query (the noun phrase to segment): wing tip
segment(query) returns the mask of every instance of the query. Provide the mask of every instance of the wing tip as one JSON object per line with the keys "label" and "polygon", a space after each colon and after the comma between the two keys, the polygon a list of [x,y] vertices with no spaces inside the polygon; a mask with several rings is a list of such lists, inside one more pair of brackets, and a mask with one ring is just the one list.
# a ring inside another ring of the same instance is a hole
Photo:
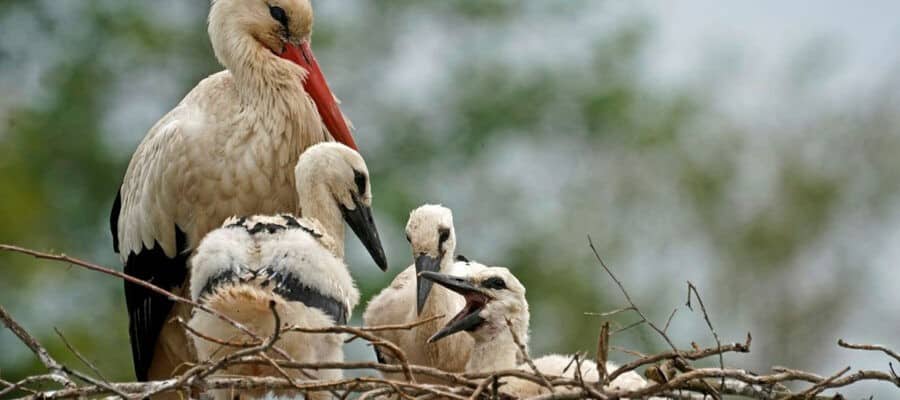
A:
{"label": "wing tip", "polygon": [[115,253],[120,253],[118,234],[118,223],[120,215],[121,207],[121,187],[117,192],[111,211],[110,218],[110,229],[112,236],[113,244],[113,248]]}

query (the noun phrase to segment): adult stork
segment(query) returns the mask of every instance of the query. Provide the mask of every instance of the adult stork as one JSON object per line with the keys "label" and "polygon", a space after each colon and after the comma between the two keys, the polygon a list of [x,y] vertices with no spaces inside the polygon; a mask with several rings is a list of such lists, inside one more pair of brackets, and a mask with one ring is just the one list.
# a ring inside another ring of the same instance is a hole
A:
{"label": "adult stork", "polygon": [[[183,100],[150,129],[131,159],[111,212],[112,244],[124,263],[124,273],[185,295],[186,260],[201,238],[232,215],[299,213],[293,169],[300,153],[313,144],[334,139],[356,150],[350,130],[309,46],[314,15],[309,0],[216,0],[211,3],[208,31],[216,57],[226,69],[201,81]],[[194,359],[184,331],[170,320],[172,315],[189,316],[187,306],[174,306],[168,299],[126,282],[125,292],[135,373],[139,380],[167,378],[185,362]],[[384,257],[371,238],[360,237],[381,269],[387,268]]]}

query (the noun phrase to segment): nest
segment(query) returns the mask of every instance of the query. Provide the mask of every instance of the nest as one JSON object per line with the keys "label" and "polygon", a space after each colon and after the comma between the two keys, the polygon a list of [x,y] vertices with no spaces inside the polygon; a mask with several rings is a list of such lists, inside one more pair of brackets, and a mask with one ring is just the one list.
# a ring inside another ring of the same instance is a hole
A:
{"label": "nest", "polygon": [[[638,323],[612,331],[608,322],[603,324],[591,360],[597,363],[599,380],[589,381],[580,376],[581,364],[589,359],[587,353],[574,354],[571,361],[572,377],[543,375],[534,365],[524,345],[514,336],[526,368],[472,374],[447,372],[432,367],[410,364],[401,347],[377,337],[379,331],[409,329],[442,316],[435,316],[405,325],[369,327],[336,326],[316,329],[282,324],[274,306],[270,307],[277,328],[270,337],[260,337],[239,323],[205,306],[114,270],[64,255],[46,253],[9,245],[0,245],[0,249],[77,266],[123,279],[216,316],[248,334],[253,340],[246,343],[226,342],[186,328],[190,334],[240,349],[224,357],[188,366],[180,375],[167,380],[144,382],[111,382],[60,334],[60,339],[82,363],[85,370],[61,364],[0,305],[0,319],[45,366],[47,372],[11,382],[0,379],[0,397],[16,395],[26,398],[55,399],[109,396],[140,400],[158,394],[178,392],[186,399],[213,389],[240,391],[275,391],[300,395],[320,394],[341,399],[356,396],[361,399],[380,397],[474,399],[515,399],[503,390],[504,380],[524,379],[542,387],[542,393],[531,399],[572,399],[581,398],[614,399],[663,398],[691,400],[733,398],[760,399],[844,399],[838,390],[865,381],[882,381],[900,387],[900,378],[894,370],[893,362],[900,362],[900,354],[886,347],[872,344],[854,344],[839,340],[838,346],[850,349],[881,352],[890,360],[885,370],[852,370],[849,366],[830,375],[774,366],[769,372],[759,374],[725,365],[724,354],[750,352],[752,337],[748,334],[743,342],[722,344],[696,287],[689,282],[686,307],[694,312],[697,305],[716,343],[714,347],[704,348],[692,343],[692,349],[677,349],[666,331],[678,308],[670,314],[662,328],[646,318],[622,284],[602,260],[591,242],[591,247],[601,267],[618,286],[627,303],[626,307],[596,315],[607,317],[626,311],[639,315]],[[295,332],[348,335],[347,341],[362,340],[395,357],[397,364],[383,364],[375,362],[339,362],[305,363],[296,362],[277,346],[280,338],[286,332]],[[610,372],[605,367],[610,348],[610,336],[639,325],[647,325],[666,342],[670,350],[648,355],[625,349],[617,349],[638,357]],[[382,378],[380,374],[334,380],[295,379],[289,371],[296,371],[305,376],[310,370],[369,370],[401,376],[397,379]],[[607,383],[628,372],[643,370],[648,383],[640,388],[618,389],[609,387]],[[224,376],[216,373],[237,365],[259,365],[275,371],[271,376]],[[693,362],[714,359],[717,367],[694,367]],[[419,383],[416,376],[443,383]]]}

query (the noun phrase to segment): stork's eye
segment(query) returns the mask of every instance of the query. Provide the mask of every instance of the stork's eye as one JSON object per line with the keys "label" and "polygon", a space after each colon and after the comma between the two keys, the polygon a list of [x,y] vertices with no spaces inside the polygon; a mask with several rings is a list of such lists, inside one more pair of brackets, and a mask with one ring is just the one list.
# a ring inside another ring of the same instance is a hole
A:
{"label": "stork's eye", "polygon": [[367,182],[367,178],[365,174],[359,171],[354,170],[354,181],[357,187],[358,195],[365,195],[366,191]]}
{"label": "stork's eye", "polygon": [[450,235],[450,231],[449,228],[448,228],[443,227],[439,228],[439,241],[441,244],[448,240]]}
{"label": "stork's eye", "polygon": [[485,288],[498,290],[507,289],[506,283],[502,278],[498,277],[492,277],[482,282],[481,286]]}
{"label": "stork's eye", "polygon": [[269,6],[270,13],[273,19],[277,21],[282,25],[286,27],[288,26],[289,20],[287,14],[284,9],[278,6]]}

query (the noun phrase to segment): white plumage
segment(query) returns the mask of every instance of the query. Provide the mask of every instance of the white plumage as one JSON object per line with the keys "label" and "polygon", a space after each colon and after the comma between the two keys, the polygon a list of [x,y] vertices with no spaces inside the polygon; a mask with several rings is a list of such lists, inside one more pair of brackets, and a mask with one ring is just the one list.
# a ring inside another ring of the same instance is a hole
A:
{"label": "white plumage", "polygon": [[[520,341],[526,348],[529,340],[529,314],[524,287],[508,269],[501,267],[487,267],[471,271],[466,277],[458,277],[425,271],[422,276],[458,293],[465,298],[465,306],[447,325],[428,341],[442,341],[463,330],[474,339],[474,346],[466,368],[466,372],[485,372],[518,368],[530,370],[516,344],[511,330],[515,331]],[[576,369],[571,366],[572,356],[548,355],[534,360],[535,366],[545,375],[574,378]],[[548,389],[533,382],[510,377],[502,387],[501,391],[523,398],[549,393]],[[621,375],[607,387],[632,390],[644,387],[647,382],[633,371]],[[585,360],[581,365],[581,374],[586,381],[597,381],[599,377],[595,363]],[[611,371],[618,367],[607,362],[607,370]]]}
{"label": "white plumage", "polygon": [[[330,237],[315,220],[299,219],[285,215],[228,219],[223,227],[212,232],[204,238],[191,260],[192,272],[190,288],[192,298],[236,320],[264,338],[271,336],[274,330],[274,318],[268,303],[273,302],[283,325],[317,328],[346,323],[359,298],[359,293],[344,263],[329,248]],[[288,332],[283,334],[277,345],[299,362],[343,362],[343,335]],[[189,323],[190,327],[209,336],[231,342],[251,342],[251,337],[211,314],[195,311]],[[192,336],[200,361],[222,358],[239,349]],[[220,373],[258,376],[279,376],[271,366],[239,365],[226,368]],[[339,379],[342,375],[340,370],[308,371],[315,379]],[[224,390],[213,393],[217,399],[234,399],[236,394]],[[240,393],[245,396],[260,397],[265,394],[264,389]],[[305,378],[296,370],[290,370],[293,379]],[[318,397],[328,397],[323,392]]]}
{"label": "white plumage", "polygon": [[[297,219],[289,215],[263,216],[228,219],[224,225],[206,236],[191,259],[190,296],[252,329],[260,336],[268,337],[274,330],[274,319],[267,305],[274,300],[283,324],[314,328],[346,323],[360,296],[344,262],[344,220],[348,223],[381,266],[386,263],[371,213],[371,191],[366,164],[357,152],[339,143],[321,143],[311,147],[300,156],[295,170],[299,207],[305,217]],[[318,335],[287,332],[278,344],[298,362],[343,361],[342,335]],[[206,335],[232,342],[251,341],[250,337],[226,322],[204,312],[194,312],[188,325]],[[236,349],[194,336],[198,360],[204,361],[224,356]],[[275,375],[273,369],[257,366],[237,366],[224,372],[252,375]],[[323,370],[313,373],[317,379],[335,379],[341,376],[341,370]],[[229,393],[218,392],[217,398],[231,398]],[[259,396],[265,393],[257,391],[246,393],[251,396]]]}
{"label": "white plumage", "polygon": [[[363,315],[364,326],[402,324],[437,315],[444,317],[408,330],[381,331],[378,336],[396,344],[403,349],[411,363],[435,367],[451,372],[463,372],[474,342],[466,335],[457,335],[440,342],[430,344],[426,341],[456,313],[464,307],[465,300],[448,289],[438,286],[432,288],[431,281],[417,278],[417,272],[436,271],[457,275],[464,274],[472,268],[471,263],[466,260],[455,261],[456,236],[451,211],[439,205],[424,205],[411,212],[406,228],[406,233],[411,246],[415,263],[400,273],[391,284],[370,301]],[[379,361],[384,362],[397,361],[376,349]],[[417,376],[418,381],[431,382],[428,376]],[[385,374],[389,377],[398,377],[401,375]]]}
{"label": "white plumage", "polygon": [[[183,100],[150,129],[131,159],[112,211],[110,223],[115,247],[125,265],[125,273],[185,295],[186,259],[202,237],[232,215],[298,213],[294,169],[299,155],[311,144],[335,139],[355,148],[352,136],[309,47],[312,24],[312,9],[308,0],[219,0],[212,2],[209,17],[209,34],[217,59],[228,69],[202,80]],[[126,283],[125,289],[136,374],[139,380],[167,378],[181,363],[193,361],[183,331],[170,322],[172,315],[186,316],[189,310],[139,287]]]}

